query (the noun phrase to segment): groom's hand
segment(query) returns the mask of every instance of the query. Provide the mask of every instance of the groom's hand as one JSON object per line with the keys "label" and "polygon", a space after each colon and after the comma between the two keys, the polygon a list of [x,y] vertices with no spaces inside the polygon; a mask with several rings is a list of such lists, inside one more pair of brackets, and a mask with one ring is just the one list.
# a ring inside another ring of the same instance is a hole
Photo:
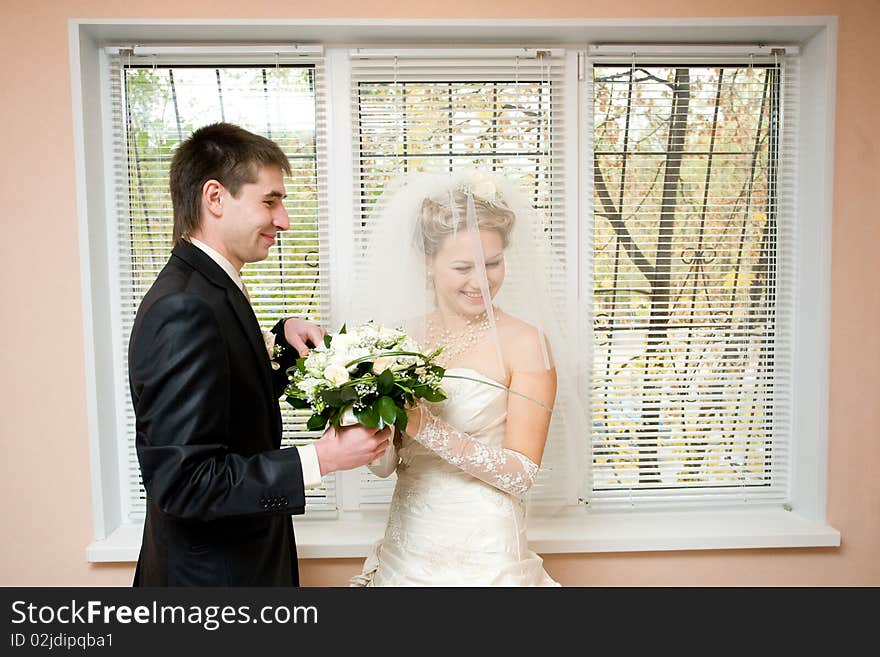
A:
{"label": "groom's hand", "polygon": [[336,429],[331,426],[315,444],[322,476],[340,470],[349,470],[371,462],[380,457],[388,447],[392,435],[393,427],[387,427],[381,431],[358,425]]}
{"label": "groom's hand", "polygon": [[296,318],[290,318],[284,322],[284,336],[290,346],[294,348],[298,353],[300,357],[305,357],[309,354],[310,350],[308,343],[311,342],[312,348],[322,343],[325,333],[324,329],[308,321]]}

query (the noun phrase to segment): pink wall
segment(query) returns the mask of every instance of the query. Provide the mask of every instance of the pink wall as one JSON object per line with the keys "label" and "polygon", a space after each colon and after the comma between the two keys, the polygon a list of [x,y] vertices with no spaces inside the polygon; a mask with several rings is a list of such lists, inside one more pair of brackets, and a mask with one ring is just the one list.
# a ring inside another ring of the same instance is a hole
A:
{"label": "pink wall", "polygon": [[[0,191],[10,205],[4,213],[6,239],[1,242],[5,307],[10,314],[0,327],[4,381],[0,418],[3,458],[0,468],[0,506],[4,520],[0,554],[0,585],[128,585],[133,564],[87,564],[84,549],[93,536],[90,488],[67,20],[71,18],[235,18],[284,17],[583,18],[836,15],[839,19],[833,237],[828,523],[842,532],[841,548],[626,553],[547,556],[547,570],[565,585],[880,585],[880,403],[880,259],[873,250],[880,241],[880,228],[874,199],[880,182],[880,147],[875,122],[880,112],[880,87],[877,83],[874,59],[880,4],[874,0],[708,0],[631,1],[501,0],[401,3],[373,0],[368,10],[361,0],[325,0],[313,10],[299,2],[252,0],[245,15],[240,0],[155,0],[151,3],[98,0],[4,0],[0,9],[0,78],[6,91],[0,109],[3,156],[0,160]],[[305,560],[300,564],[305,585],[340,585],[359,568],[359,560]]]}

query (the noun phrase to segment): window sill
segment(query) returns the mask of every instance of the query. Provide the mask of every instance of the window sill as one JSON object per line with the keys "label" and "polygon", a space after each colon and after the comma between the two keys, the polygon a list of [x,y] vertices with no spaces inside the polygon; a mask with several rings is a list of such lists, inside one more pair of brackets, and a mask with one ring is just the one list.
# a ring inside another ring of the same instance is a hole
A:
{"label": "window sill", "polygon": [[[840,547],[840,532],[823,523],[807,519],[793,511],[772,508],[766,509],[660,512],[639,511],[617,512],[588,512],[583,509],[576,509],[551,518],[534,517],[529,519],[529,541],[531,549],[540,554],[761,548]],[[367,556],[373,545],[384,533],[386,510],[342,513],[332,519],[296,517],[294,521],[299,558],[361,558]],[[143,529],[138,523],[119,526],[109,537],[94,542],[86,548],[88,562],[136,562]]]}

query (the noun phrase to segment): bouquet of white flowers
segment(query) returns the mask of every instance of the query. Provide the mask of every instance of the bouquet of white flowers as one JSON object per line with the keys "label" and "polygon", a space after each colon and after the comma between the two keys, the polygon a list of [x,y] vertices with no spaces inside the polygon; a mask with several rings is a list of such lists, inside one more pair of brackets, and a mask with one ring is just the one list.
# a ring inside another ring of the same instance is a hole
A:
{"label": "bouquet of white flowers", "polygon": [[403,331],[369,322],[347,330],[344,325],[338,334],[325,336],[324,344],[318,346],[288,370],[289,384],[285,391],[287,402],[297,409],[311,409],[313,414],[306,425],[309,430],[321,430],[330,422],[336,427],[357,422],[367,427],[381,429],[392,424],[403,431],[407,422],[406,407],[421,398],[434,403],[447,398],[440,385],[446,371],[433,362],[443,348],[427,354]]}

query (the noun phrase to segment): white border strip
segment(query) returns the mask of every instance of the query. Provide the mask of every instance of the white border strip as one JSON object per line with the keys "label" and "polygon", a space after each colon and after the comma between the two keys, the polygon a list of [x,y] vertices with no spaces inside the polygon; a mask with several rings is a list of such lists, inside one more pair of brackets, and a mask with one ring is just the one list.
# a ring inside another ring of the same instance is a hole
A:
{"label": "white border strip", "polygon": [[[823,523],[816,523],[797,514],[779,509],[759,511],[639,512],[589,514],[578,512],[551,519],[531,518],[528,527],[529,548],[541,554],[731,549],[839,547],[840,533]],[[364,558],[385,532],[386,512],[363,511],[354,513],[341,513],[338,520],[304,520],[301,515],[294,518],[298,558],[303,559],[326,558]],[[89,562],[134,562],[137,558],[143,529],[141,524],[122,525],[109,539],[92,543],[86,551]]]}

